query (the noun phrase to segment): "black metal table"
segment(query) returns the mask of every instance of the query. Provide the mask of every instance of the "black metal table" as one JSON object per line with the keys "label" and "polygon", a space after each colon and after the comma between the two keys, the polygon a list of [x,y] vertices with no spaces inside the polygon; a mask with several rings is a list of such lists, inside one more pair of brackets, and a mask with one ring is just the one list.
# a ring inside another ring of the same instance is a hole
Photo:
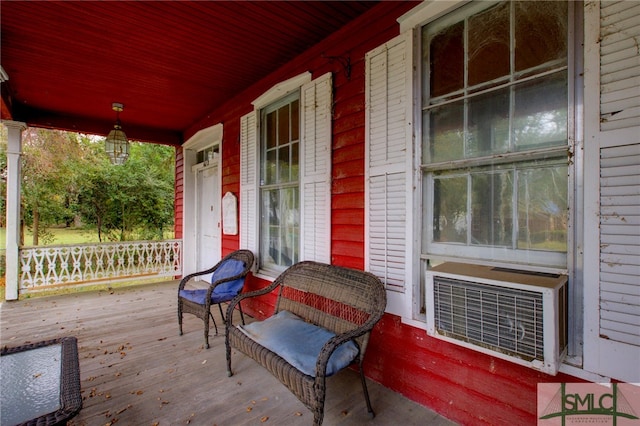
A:
{"label": "black metal table", "polygon": [[67,337],[11,348],[3,348],[0,352],[0,378],[2,382],[0,389],[0,425],[62,425],[79,412],[82,406],[82,400],[80,392],[80,377],[77,341],[76,337]]}

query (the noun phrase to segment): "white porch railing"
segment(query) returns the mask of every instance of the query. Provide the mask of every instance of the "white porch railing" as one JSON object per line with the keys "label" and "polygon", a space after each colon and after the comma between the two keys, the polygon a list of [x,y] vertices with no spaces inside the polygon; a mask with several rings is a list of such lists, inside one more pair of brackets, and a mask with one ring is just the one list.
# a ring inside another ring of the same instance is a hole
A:
{"label": "white porch railing", "polygon": [[160,277],[172,277],[181,275],[182,240],[164,240],[162,241],[139,241],[35,247],[20,249],[19,291],[23,293],[63,286],[78,286],[109,282]]}

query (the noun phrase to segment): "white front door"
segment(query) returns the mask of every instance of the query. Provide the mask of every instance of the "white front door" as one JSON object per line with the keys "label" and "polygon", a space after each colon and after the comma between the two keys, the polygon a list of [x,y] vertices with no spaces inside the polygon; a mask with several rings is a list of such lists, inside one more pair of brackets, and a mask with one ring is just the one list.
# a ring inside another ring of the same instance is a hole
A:
{"label": "white front door", "polygon": [[[197,204],[198,202],[196,235],[197,239],[197,260],[198,258],[197,270],[199,271],[207,269],[213,266],[220,260],[221,254],[220,217],[220,205],[221,201],[218,182],[218,166],[213,166],[198,170],[197,175]],[[208,281],[211,275],[200,277]]]}

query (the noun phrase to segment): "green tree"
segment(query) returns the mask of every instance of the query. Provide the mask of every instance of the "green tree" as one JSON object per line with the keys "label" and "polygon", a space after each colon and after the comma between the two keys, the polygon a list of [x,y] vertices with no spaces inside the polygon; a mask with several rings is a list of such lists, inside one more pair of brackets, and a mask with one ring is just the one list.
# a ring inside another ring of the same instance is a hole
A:
{"label": "green tree", "polygon": [[38,245],[41,237],[48,238],[47,227],[55,224],[68,222],[73,216],[72,202],[69,198],[73,193],[76,186],[75,159],[82,158],[82,148],[78,141],[78,135],[67,132],[30,128],[23,133],[22,178],[22,187],[23,217],[25,224],[32,227],[34,246]]}
{"label": "green tree", "polygon": [[129,160],[123,165],[115,167],[105,160],[85,168],[81,179],[83,183],[78,200],[79,211],[86,222],[96,226],[100,242],[104,240],[161,239],[166,228],[173,224],[173,175],[175,150],[170,147],[137,143],[131,144]]}

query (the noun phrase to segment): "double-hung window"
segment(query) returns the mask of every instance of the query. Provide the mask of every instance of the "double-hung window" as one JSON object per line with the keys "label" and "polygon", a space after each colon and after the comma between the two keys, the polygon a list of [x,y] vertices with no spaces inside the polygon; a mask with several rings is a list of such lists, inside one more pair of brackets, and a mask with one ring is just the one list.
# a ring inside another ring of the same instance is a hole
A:
{"label": "double-hung window", "polygon": [[422,150],[421,167],[423,178],[423,254],[429,258],[462,259],[565,269],[567,265],[568,223],[568,148],[572,135],[570,129],[570,87],[568,73],[568,2],[509,1],[505,2],[475,2],[422,27]]}
{"label": "double-hung window", "polygon": [[330,263],[331,232],[330,209],[332,79],[330,72],[313,80],[310,73],[304,73],[276,85],[253,102],[254,110],[240,119],[240,247],[252,250],[257,258],[258,273],[267,278],[276,277],[289,266],[299,261],[310,260]]}
{"label": "double-hung window", "polygon": [[262,109],[260,116],[260,144],[261,148],[259,193],[260,199],[260,262],[260,269],[281,271],[299,261],[300,245],[300,188],[299,181],[300,111],[299,90]]}

